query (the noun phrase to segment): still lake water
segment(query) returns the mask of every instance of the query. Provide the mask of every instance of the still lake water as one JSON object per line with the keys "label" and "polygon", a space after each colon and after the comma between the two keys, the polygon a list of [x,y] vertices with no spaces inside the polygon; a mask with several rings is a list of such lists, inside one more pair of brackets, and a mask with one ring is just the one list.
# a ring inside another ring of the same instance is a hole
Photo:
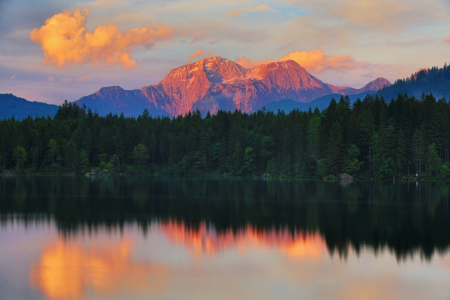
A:
{"label": "still lake water", "polygon": [[345,185],[338,182],[217,178],[131,177],[0,177],[0,299],[450,299],[450,233],[449,184],[444,182],[384,182],[356,182]]}

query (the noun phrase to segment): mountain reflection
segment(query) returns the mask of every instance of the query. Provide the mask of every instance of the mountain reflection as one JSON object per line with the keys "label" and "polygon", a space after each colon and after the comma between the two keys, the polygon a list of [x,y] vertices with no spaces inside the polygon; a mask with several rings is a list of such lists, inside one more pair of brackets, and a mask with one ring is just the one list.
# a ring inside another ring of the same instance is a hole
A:
{"label": "mountain reflection", "polygon": [[208,227],[203,222],[197,229],[189,228],[183,223],[179,223],[172,221],[161,223],[161,231],[172,241],[177,244],[187,248],[189,252],[195,256],[210,255],[214,255],[222,251],[234,248],[240,251],[245,251],[248,247],[269,248],[273,248],[277,249],[285,255],[293,259],[307,258],[312,259],[320,259],[324,253],[325,243],[322,237],[318,234],[312,234],[292,233],[287,230],[263,230],[259,231],[250,225],[236,232],[229,230],[222,232],[217,232],[214,228]]}
{"label": "mountain reflection", "polygon": [[136,291],[160,290],[165,284],[170,274],[170,268],[142,262],[134,262],[130,259],[134,247],[130,239],[123,239],[117,243],[107,242],[100,244],[93,239],[88,246],[79,240],[64,240],[59,238],[54,242],[44,246],[40,260],[32,266],[30,273],[30,280],[33,287],[39,289],[48,299],[80,299],[84,298],[87,290],[91,288],[98,294],[110,294],[117,293],[120,287],[126,287]]}
{"label": "mountain reflection", "polygon": [[309,180],[272,180],[225,178],[130,177],[120,176],[87,178],[83,177],[4,177],[0,178],[0,226],[15,218],[31,226],[38,220],[54,220],[62,237],[68,237],[86,228],[93,231],[103,227],[108,230],[121,229],[128,224],[137,224],[145,235],[155,221],[173,228],[167,231],[174,241],[184,244],[194,253],[215,253],[232,245],[246,244],[252,237],[263,245],[270,245],[270,240],[281,234],[292,237],[284,249],[285,253],[300,253],[305,249],[299,241],[313,237],[324,242],[329,252],[345,256],[350,247],[358,254],[360,250],[367,247],[376,252],[388,248],[399,260],[418,253],[429,260],[435,252],[446,252],[450,244],[449,184],[445,182],[354,182],[345,186],[340,183]]}

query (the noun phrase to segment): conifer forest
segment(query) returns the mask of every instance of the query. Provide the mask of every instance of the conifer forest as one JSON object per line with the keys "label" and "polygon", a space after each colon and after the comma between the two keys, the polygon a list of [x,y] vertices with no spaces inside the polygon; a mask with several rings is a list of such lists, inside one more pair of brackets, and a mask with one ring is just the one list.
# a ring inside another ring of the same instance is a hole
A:
{"label": "conifer forest", "polygon": [[88,109],[66,101],[59,108],[54,118],[27,118],[19,121],[12,118],[0,121],[0,171],[18,174],[84,174],[88,173],[127,174],[167,174],[189,176],[217,175],[246,176],[321,177],[333,178],[345,172],[361,179],[390,179],[394,177],[446,178],[449,172],[450,122],[450,105],[444,98],[436,99],[432,94],[422,95],[420,99],[401,94],[388,102],[381,96],[369,95],[351,104],[348,97],[341,97],[337,102],[333,99],[327,109],[321,111],[317,109],[304,112],[294,110],[288,114],[263,110],[250,114],[243,113],[237,110],[233,112],[220,111],[215,115],[208,114],[203,116],[197,111],[173,118],[163,117],[151,117],[146,110],[137,118],[109,114],[105,118]]}

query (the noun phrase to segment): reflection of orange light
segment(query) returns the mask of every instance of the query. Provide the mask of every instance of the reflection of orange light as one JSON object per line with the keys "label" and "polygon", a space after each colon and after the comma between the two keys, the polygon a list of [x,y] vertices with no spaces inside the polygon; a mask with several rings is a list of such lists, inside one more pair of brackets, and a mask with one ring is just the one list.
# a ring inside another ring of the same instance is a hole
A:
{"label": "reflection of orange light", "polygon": [[242,251],[251,246],[273,248],[279,249],[282,253],[291,258],[298,258],[321,259],[325,246],[323,238],[317,233],[308,235],[300,234],[294,234],[285,230],[273,230],[259,231],[249,225],[244,229],[236,233],[231,230],[228,230],[222,233],[217,233],[213,228],[209,228],[203,223],[196,229],[190,229],[186,227],[184,223],[178,223],[171,221],[161,224],[162,231],[175,243],[187,247],[192,254],[197,255],[212,255],[232,247]]}
{"label": "reflection of orange light", "polygon": [[30,277],[32,286],[37,287],[50,299],[75,299],[84,298],[86,287],[91,287],[98,293],[112,293],[120,285],[130,286],[135,290],[161,289],[162,281],[168,277],[170,269],[143,263],[133,263],[130,258],[133,246],[130,240],[122,240],[120,244],[106,243],[100,248],[94,242],[89,248],[75,242],[65,242],[59,239],[56,242],[44,247],[41,259],[31,270]]}

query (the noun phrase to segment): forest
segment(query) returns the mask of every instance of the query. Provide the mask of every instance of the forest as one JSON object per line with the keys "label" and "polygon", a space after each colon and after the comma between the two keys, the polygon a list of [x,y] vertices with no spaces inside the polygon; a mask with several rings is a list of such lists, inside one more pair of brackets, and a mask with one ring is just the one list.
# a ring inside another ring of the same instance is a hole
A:
{"label": "forest", "polygon": [[438,100],[431,94],[422,94],[421,99],[402,93],[388,103],[379,95],[369,95],[351,105],[348,97],[341,97],[338,102],[333,99],[327,109],[302,112],[295,110],[288,114],[262,110],[249,114],[238,111],[220,111],[215,115],[208,114],[202,117],[199,111],[176,117],[150,117],[147,109],[138,118],[113,115],[101,116],[91,110],[66,101],[60,106],[54,118],[30,117],[19,121],[12,118],[0,121],[0,173],[9,171],[15,174],[84,174],[88,173],[125,174],[165,174],[191,176],[218,175],[226,174],[232,176],[308,177],[335,178],[345,172],[359,179],[391,179],[396,177],[445,179],[449,174],[450,119],[450,104],[443,98]]}
{"label": "forest", "polygon": [[450,79],[450,68],[446,63],[442,68],[434,67],[426,69],[422,69],[408,77],[409,78],[395,80],[395,83],[390,86],[383,88],[376,93],[380,96],[384,96],[386,100],[394,98],[400,93],[407,93],[408,95],[420,98],[423,93],[428,94],[433,93],[435,97],[440,98],[445,97],[443,98],[450,99],[450,87],[448,83]]}

